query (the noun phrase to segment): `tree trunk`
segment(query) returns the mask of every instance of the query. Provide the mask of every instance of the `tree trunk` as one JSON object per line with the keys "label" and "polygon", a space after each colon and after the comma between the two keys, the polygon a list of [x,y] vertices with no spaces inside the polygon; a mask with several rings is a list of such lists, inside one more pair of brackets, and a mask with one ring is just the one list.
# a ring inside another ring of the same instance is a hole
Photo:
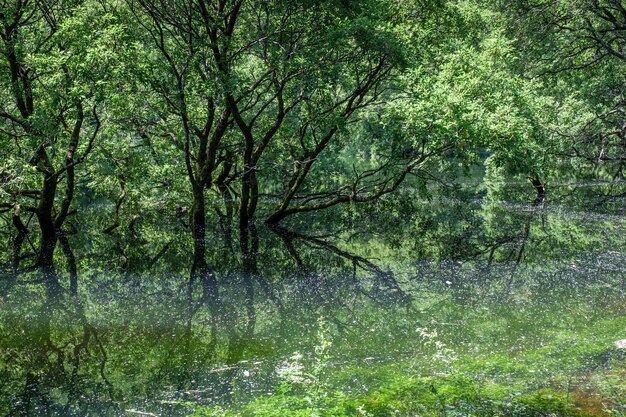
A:
{"label": "tree trunk", "polygon": [[37,264],[45,281],[47,288],[51,295],[60,293],[60,288],[54,265],[54,252],[57,242],[57,232],[54,221],[53,213],[54,201],[57,187],[56,178],[50,175],[44,179],[39,205],[36,213],[41,233],[41,239]]}
{"label": "tree trunk", "polygon": [[532,175],[530,178],[531,182],[537,193],[537,196],[535,201],[534,204],[537,204],[541,202],[545,199],[546,191],[545,186],[541,181],[537,175]]}
{"label": "tree trunk", "polygon": [[78,280],[76,259],[69,243],[69,241],[66,235],[60,232],[58,239],[65,257],[68,265],[70,284],[70,294],[73,298],[77,296]]}
{"label": "tree trunk", "polygon": [[28,229],[23,223],[20,218],[20,209],[19,205],[16,205],[14,212],[12,216],[12,220],[13,224],[17,230],[17,233],[13,241],[13,250],[11,263],[13,275],[12,279],[17,279],[19,273],[19,269],[21,260],[21,255],[22,247],[24,242],[27,237]]}
{"label": "tree trunk", "polygon": [[211,307],[217,305],[218,293],[217,282],[215,276],[207,265],[206,258],[206,227],[205,212],[204,189],[203,183],[193,187],[192,226],[192,234],[194,246],[193,258],[188,293],[189,298],[191,299],[193,290],[193,284],[197,279],[201,282],[203,290],[203,301],[208,302]]}

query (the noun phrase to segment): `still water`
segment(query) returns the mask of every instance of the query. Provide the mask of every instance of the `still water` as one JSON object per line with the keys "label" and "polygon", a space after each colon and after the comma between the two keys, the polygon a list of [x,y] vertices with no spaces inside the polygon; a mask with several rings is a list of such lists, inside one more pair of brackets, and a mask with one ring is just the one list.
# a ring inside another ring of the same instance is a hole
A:
{"label": "still water", "polygon": [[[347,229],[333,226],[332,219],[315,219],[278,231],[259,228],[261,239],[257,273],[247,277],[238,272],[238,260],[228,258],[228,241],[215,239],[213,265],[221,288],[218,306],[203,303],[198,289],[190,301],[187,294],[186,243],[156,235],[159,224],[146,225],[135,258],[147,257],[136,269],[122,273],[113,243],[89,235],[72,237],[78,268],[78,295],[48,292],[36,274],[23,274],[15,280],[6,270],[0,285],[0,416],[495,416],[626,416],[626,349],[618,342],[626,338],[626,228],[624,183],[582,182],[554,185],[544,201],[535,200],[522,185],[504,184],[499,189],[419,200],[408,194],[406,208],[389,213],[386,206],[350,213]],[[62,275],[61,284],[67,289],[70,277]]]}

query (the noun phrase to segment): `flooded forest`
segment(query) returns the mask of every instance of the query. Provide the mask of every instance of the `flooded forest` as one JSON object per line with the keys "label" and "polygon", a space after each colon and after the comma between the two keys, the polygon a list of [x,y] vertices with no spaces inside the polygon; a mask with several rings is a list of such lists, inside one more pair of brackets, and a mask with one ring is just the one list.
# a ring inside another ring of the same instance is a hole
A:
{"label": "flooded forest", "polygon": [[0,417],[124,416],[179,417],[626,417],[626,0],[0,0]]}

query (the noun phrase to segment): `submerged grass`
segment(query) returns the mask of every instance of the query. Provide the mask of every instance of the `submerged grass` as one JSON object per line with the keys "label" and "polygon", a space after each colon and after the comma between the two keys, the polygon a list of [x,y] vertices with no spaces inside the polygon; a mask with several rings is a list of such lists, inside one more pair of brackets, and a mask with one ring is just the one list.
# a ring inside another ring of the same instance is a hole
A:
{"label": "submerged grass", "polygon": [[[611,298],[597,292],[597,298],[580,299],[555,297],[550,301],[542,297],[521,306],[514,303],[468,307],[449,300],[439,307],[439,314],[430,312],[429,325],[417,328],[402,339],[394,338],[395,346],[389,346],[391,354],[386,358],[347,358],[341,354],[343,347],[334,345],[329,332],[321,325],[314,356],[308,358],[296,355],[285,360],[277,370],[279,381],[272,391],[248,403],[231,406],[194,406],[189,414],[195,417],[236,417],[393,416],[470,416],[565,417],[626,416],[626,352],[615,347],[614,341],[626,332],[626,318],[621,297]],[[366,355],[373,345],[363,339],[361,355]],[[563,308],[573,302],[579,302],[575,308]],[[392,352],[409,352],[401,357]]]}

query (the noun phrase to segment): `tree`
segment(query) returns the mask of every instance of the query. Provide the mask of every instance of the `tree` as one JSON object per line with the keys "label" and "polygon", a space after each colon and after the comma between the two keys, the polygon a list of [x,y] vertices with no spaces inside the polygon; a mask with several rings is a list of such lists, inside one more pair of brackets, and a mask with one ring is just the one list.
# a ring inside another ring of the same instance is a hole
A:
{"label": "tree", "polygon": [[553,129],[561,139],[560,157],[594,164],[608,170],[614,177],[622,175],[622,169],[625,158],[624,89],[624,65],[626,61],[626,6],[622,0],[570,0],[562,2],[535,2],[521,1],[513,2],[514,19],[522,23],[518,35],[520,50],[524,51],[525,59],[524,71],[527,76],[546,80],[543,94],[557,97],[558,112],[560,116]]}
{"label": "tree", "polygon": [[[5,156],[1,167],[1,206],[12,211],[13,223],[17,231],[14,247],[13,261],[16,267],[21,259],[21,247],[28,234],[32,217],[37,219],[39,245],[35,264],[45,275],[50,288],[57,286],[54,264],[54,250],[59,239],[65,243],[65,226],[69,217],[75,213],[73,206],[76,186],[76,170],[89,156],[99,135],[101,124],[101,100],[96,83],[102,75],[100,50],[109,48],[114,32],[105,31],[93,32],[91,28],[100,26],[106,18],[99,15],[96,6],[88,2],[59,1],[52,4],[36,0],[7,0],[2,3],[0,45],[3,60],[0,67],[0,152]],[[24,222],[25,213],[31,213],[30,219]]]}
{"label": "tree", "polygon": [[186,176],[192,190],[191,229],[194,245],[189,287],[190,297],[194,281],[200,279],[204,290],[203,300],[215,303],[218,296],[216,276],[206,261],[206,217],[205,190],[214,186],[214,173],[221,162],[220,146],[232,121],[230,108],[226,103],[218,78],[230,64],[225,60],[243,1],[222,0],[214,2],[129,0],[127,5],[134,19],[140,23],[140,30],[136,32],[140,46],[137,58],[146,64],[132,68],[141,83],[148,84],[140,87],[140,91],[148,93],[152,98],[147,114],[138,124],[141,135],[169,138],[177,149],[183,154]]}

